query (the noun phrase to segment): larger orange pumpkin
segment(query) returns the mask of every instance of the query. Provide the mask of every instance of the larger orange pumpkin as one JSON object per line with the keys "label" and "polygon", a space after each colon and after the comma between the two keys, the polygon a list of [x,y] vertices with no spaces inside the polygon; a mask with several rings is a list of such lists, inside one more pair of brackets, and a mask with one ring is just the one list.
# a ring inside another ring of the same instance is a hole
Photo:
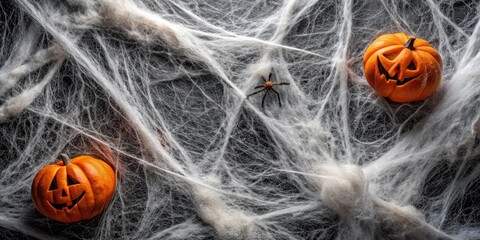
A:
{"label": "larger orange pumpkin", "polygon": [[425,40],[408,35],[404,33],[397,33],[393,34],[386,34],[379,37],[368,47],[364,55],[363,60],[365,75],[368,82],[381,96],[389,98],[393,101],[398,102],[410,102],[423,100],[432,95],[440,85],[442,74],[442,59],[438,52]]}
{"label": "larger orange pumpkin", "polygon": [[67,155],[62,154],[63,161],[47,166],[40,170],[34,179],[32,186],[32,197],[35,208],[43,215],[56,221],[68,223],[75,222],[92,218],[99,214],[108,205],[112,198],[114,192],[116,180],[114,172],[110,166],[103,161],[89,156],[80,156],[70,160]]}

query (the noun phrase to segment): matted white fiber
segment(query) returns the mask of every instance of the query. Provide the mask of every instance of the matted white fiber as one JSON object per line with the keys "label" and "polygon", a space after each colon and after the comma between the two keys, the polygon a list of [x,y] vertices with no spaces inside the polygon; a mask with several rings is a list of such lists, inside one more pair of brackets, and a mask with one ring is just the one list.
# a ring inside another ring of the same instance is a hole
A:
{"label": "matted white fiber", "polygon": [[[474,1],[333,0],[235,1],[213,0],[17,0],[0,2],[0,239],[36,238],[43,239],[369,239],[480,239],[480,167],[479,163],[480,99],[480,38],[479,4]],[[110,147],[115,157],[117,184],[114,199],[103,214],[91,220],[72,224],[62,224],[43,217],[34,209],[30,189],[34,176],[41,168],[58,160],[62,152],[72,157],[92,152],[92,143]],[[378,35],[402,31],[429,41],[441,54],[443,61],[443,79],[439,90],[426,101],[398,104],[378,96],[364,78],[362,59],[365,49]],[[274,92],[268,92],[262,109],[263,92],[246,98],[271,75],[271,81],[290,83],[273,87],[280,95],[281,107]]]}

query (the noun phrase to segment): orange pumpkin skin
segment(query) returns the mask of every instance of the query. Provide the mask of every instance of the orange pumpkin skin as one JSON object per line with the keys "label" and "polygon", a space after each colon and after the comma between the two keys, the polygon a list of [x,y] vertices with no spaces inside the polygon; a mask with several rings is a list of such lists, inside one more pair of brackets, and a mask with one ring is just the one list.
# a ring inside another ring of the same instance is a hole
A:
{"label": "orange pumpkin skin", "polygon": [[49,218],[60,222],[69,223],[90,219],[101,213],[103,209],[107,206],[113,197],[116,181],[114,172],[108,164],[101,160],[88,156],[78,156],[70,161],[65,155],[64,160],[45,167],[38,172],[34,179],[31,190],[33,202],[36,209],[43,215]]}
{"label": "orange pumpkin skin", "polygon": [[421,101],[432,95],[440,85],[442,76],[442,60],[440,54],[425,40],[408,35],[404,33],[396,33],[394,34],[386,34],[379,37],[367,48],[363,58],[363,62],[365,75],[368,82],[381,96],[386,97],[396,102],[404,102]]}

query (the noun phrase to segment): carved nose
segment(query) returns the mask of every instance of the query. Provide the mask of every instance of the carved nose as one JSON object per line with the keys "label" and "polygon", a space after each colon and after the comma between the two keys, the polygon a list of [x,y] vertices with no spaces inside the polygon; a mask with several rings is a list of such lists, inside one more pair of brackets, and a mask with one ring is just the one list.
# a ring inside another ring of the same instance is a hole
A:
{"label": "carved nose", "polygon": [[62,192],[61,196],[64,197],[68,196],[67,195],[66,191],[63,189]]}

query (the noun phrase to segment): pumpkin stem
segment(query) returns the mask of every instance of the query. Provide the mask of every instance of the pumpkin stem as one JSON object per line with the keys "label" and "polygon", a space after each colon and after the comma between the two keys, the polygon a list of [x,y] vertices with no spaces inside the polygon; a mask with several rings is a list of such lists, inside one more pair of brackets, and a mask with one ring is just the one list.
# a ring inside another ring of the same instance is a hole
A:
{"label": "pumpkin stem", "polygon": [[410,38],[404,45],[406,47],[411,50],[415,50],[415,47],[413,46],[414,44],[414,40],[415,42],[416,38],[412,38],[414,37]]}
{"label": "pumpkin stem", "polygon": [[65,166],[69,164],[70,164],[70,158],[65,154],[63,153],[59,155],[61,157],[63,162]]}

